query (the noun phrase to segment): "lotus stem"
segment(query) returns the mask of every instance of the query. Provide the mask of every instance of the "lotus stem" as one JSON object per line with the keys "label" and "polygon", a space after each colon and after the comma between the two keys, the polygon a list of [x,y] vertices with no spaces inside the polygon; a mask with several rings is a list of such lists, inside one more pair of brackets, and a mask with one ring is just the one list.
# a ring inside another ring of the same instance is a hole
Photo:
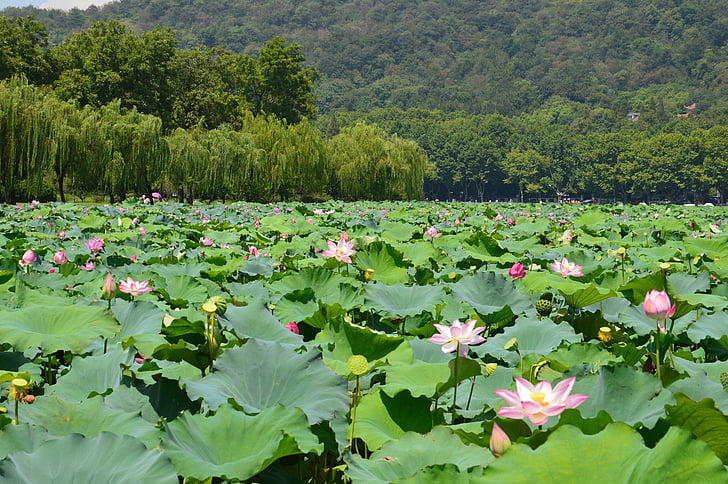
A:
{"label": "lotus stem", "polygon": [[659,381],[661,379],[660,346],[659,337],[660,333],[659,329],[658,329],[655,334],[656,356],[656,363],[655,361],[656,369],[656,373]]}
{"label": "lotus stem", "polygon": [[357,374],[356,379],[356,385],[354,394],[352,400],[351,420],[352,420],[350,432],[349,447],[353,450],[353,442],[355,426],[356,416],[356,411],[358,403],[358,399],[360,391],[360,378]]}
{"label": "lotus stem", "polygon": [[458,380],[457,382],[458,374],[458,364],[460,348],[460,343],[458,343],[456,350],[454,365],[454,377],[455,381],[454,386],[454,392],[453,401],[451,409],[452,417],[452,423],[454,423],[455,417],[455,411],[457,403],[457,394]]}

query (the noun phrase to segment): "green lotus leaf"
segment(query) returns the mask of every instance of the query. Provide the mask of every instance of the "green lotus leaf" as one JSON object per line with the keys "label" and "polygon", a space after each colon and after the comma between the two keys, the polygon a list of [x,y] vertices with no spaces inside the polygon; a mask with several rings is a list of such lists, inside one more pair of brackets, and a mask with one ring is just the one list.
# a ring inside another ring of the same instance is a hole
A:
{"label": "green lotus leaf", "polygon": [[259,257],[250,256],[245,265],[239,269],[239,272],[251,276],[262,276],[266,278],[271,277],[274,271],[274,265],[278,262],[270,257],[257,256]]}
{"label": "green lotus leaf", "polygon": [[286,294],[279,300],[275,304],[274,314],[280,321],[291,322],[299,322],[311,317],[320,308],[315,298],[313,290],[309,287],[304,288]]}
{"label": "green lotus leaf", "polygon": [[401,391],[409,390],[413,397],[423,396],[432,397],[438,392],[438,386],[447,382],[450,377],[451,371],[447,363],[427,363],[423,361],[415,360],[406,365],[399,364],[391,367],[387,369],[387,383],[382,388],[388,395],[393,396]]}
{"label": "green lotus leaf", "polygon": [[[183,379],[188,394],[192,400],[202,398],[209,409],[216,409],[231,398],[248,413],[257,412],[281,403],[289,408],[299,407],[304,411],[312,424],[333,418],[335,414],[344,414],[348,408],[348,396],[345,381],[330,371],[321,361],[318,353],[313,350],[298,354],[289,346],[255,340],[251,340],[241,347],[227,349],[215,362],[216,371],[195,382]],[[256,369],[252,371],[241,371],[241,369]]]}
{"label": "green lotus leaf", "polygon": [[77,225],[81,230],[87,229],[100,229],[106,223],[108,219],[106,217],[91,213],[77,220]]}
{"label": "green lotus leaf", "polygon": [[159,264],[151,264],[146,266],[146,270],[152,271],[165,280],[169,280],[176,277],[185,276],[196,278],[200,277],[202,272],[208,269],[207,264],[206,264],[200,262],[196,263]]}
{"label": "green lotus leaf", "polygon": [[712,400],[704,399],[699,402],[695,402],[681,393],[676,393],[675,397],[677,404],[673,406],[668,406],[667,411],[671,423],[689,431],[698,438],[707,443],[724,464],[728,466],[728,418],[717,408]]}
{"label": "green lotus leaf", "polygon": [[113,337],[121,328],[111,315],[101,306],[90,306],[70,303],[65,299],[53,298],[53,305],[38,305],[30,303],[17,310],[0,310],[0,340],[10,344],[17,350],[23,351],[30,348],[39,348],[43,354],[47,354],[60,350],[69,350],[75,353],[81,353],[94,339]]}
{"label": "green lotus leaf", "polygon": [[407,241],[411,239],[413,234],[422,231],[420,227],[411,224],[398,222],[391,222],[387,221],[380,224],[379,227],[380,237],[381,237],[390,241]]}
{"label": "green lotus leaf", "polygon": [[319,267],[306,267],[295,273],[290,274],[283,278],[268,284],[268,290],[273,293],[287,294],[305,288],[310,288],[315,292],[317,298],[321,297],[330,292],[338,289],[339,284],[343,282],[346,278],[335,272]]}
{"label": "green lotus leaf", "polygon": [[635,430],[621,421],[609,425],[597,435],[583,435],[577,427],[563,426],[553,432],[545,443],[535,450],[525,444],[515,444],[501,457],[487,467],[481,479],[474,479],[475,483],[498,482],[516,482],[526,474],[531,482],[552,482],[580,484],[586,482],[598,482],[602,484],[613,484],[653,482],[657,479],[662,482],[701,483],[706,482],[720,482],[725,480],[725,470],[720,461],[704,442],[694,439],[690,433],[677,427],[671,427],[654,448],[645,447],[643,437]]}
{"label": "green lotus leaf", "polygon": [[491,324],[510,319],[515,315],[525,312],[533,306],[528,297],[517,291],[512,281],[499,274],[492,272],[487,272],[465,277],[457,282],[450,285],[454,297],[469,304],[482,316],[484,321]]}
{"label": "green lotus leaf", "polygon": [[385,482],[392,482],[412,476],[425,467],[440,464],[452,464],[462,471],[477,466],[486,466],[495,459],[487,448],[465,445],[448,427],[438,426],[424,436],[414,432],[406,432],[397,440],[384,443],[381,449],[376,451],[367,459],[349,453],[345,459],[347,465],[346,474],[354,484],[379,484]]}
{"label": "green lotus leaf", "polygon": [[364,297],[363,292],[360,287],[357,287],[348,283],[342,283],[323,294],[317,290],[315,291],[318,299],[322,304],[331,307],[338,305],[346,312],[352,309],[360,307],[364,304]]}
{"label": "green lotus leaf", "polygon": [[463,241],[463,250],[469,255],[479,260],[486,262],[499,262],[500,258],[507,253],[494,238],[482,232],[476,232]]}
{"label": "green lotus leaf", "polygon": [[570,368],[582,364],[586,364],[590,365],[594,368],[620,361],[621,358],[608,351],[600,344],[583,342],[568,345],[568,347],[563,347],[547,355],[548,359],[557,361],[563,365]]}
{"label": "green lotus leaf", "polygon": [[127,435],[121,436],[104,432],[93,438],[87,438],[81,435],[70,435],[64,438],[46,441],[31,452],[18,452],[10,454],[0,464],[0,482],[19,484],[37,484],[55,482],[76,484],[109,482],[124,484],[153,483],[158,484],[178,484],[177,473],[168,456],[155,449],[147,450],[139,440]]}
{"label": "green lotus leaf", "polygon": [[44,442],[53,438],[48,433],[45,429],[21,421],[18,425],[5,425],[0,432],[0,459],[4,459],[8,454],[18,452],[32,452],[40,446]]}
{"label": "green lotus leaf", "polygon": [[190,276],[176,276],[166,281],[165,289],[168,295],[174,300],[181,300],[193,305],[204,302],[209,296],[208,292],[204,286],[196,279]]}
{"label": "green lotus leaf", "polygon": [[411,431],[421,434],[428,433],[436,423],[438,416],[430,411],[431,399],[423,396],[415,398],[407,391],[403,391],[392,397],[377,389],[362,397],[358,405],[354,431],[354,436],[362,439],[367,445],[369,449],[378,449],[387,441],[400,439],[406,432]]}
{"label": "green lotus leaf", "polygon": [[435,260],[443,264],[447,262],[447,259],[442,255],[441,251],[434,243],[427,241],[408,241],[395,245],[396,249],[401,252],[406,259],[417,265],[428,265],[431,259]]}
{"label": "green lotus leaf", "polygon": [[47,429],[49,435],[60,437],[75,433],[90,437],[95,437],[101,432],[109,432],[119,435],[129,435],[135,437],[144,443],[149,449],[156,446],[160,437],[159,430],[152,424],[141,418],[138,413],[125,412],[106,406],[103,399],[99,396],[79,402],[62,400],[55,396],[39,396],[33,404],[20,407],[20,422],[27,422]]}
{"label": "green lotus leaf", "polygon": [[371,276],[373,281],[380,281],[386,284],[393,284],[410,282],[410,278],[406,268],[407,264],[403,261],[403,255],[386,242],[377,241],[371,243],[364,248],[358,251],[354,256],[354,261],[357,267],[363,271],[371,270]]}
{"label": "green lotus leaf", "polygon": [[663,388],[661,383],[654,375],[624,366],[600,367],[598,374],[592,374],[577,378],[572,393],[586,394],[589,398],[578,407],[581,415],[587,418],[595,417],[602,410],[606,411],[616,421],[621,421],[631,425],[642,424],[647,427],[653,427],[658,419],[665,416],[664,406],[674,402],[671,392]]}
{"label": "green lotus leaf", "polygon": [[728,237],[721,235],[723,236],[712,238],[685,238],[683,241],[685,249],[691,257],[698,256],[704,254],[708,257],[713,259],[723,257],[728,251]]}
{"label": "green lotus leaf", "polygon": [[[720,383],[718,378],[712,378],[702,371],[696,371],[688,378],[679,380],[670,385],[669,390],[674,393],[681,392],[696,401],[706,398],[711,398],[723,413],[728,414],[728,392],[725,391]],[[683,369],[686,365],[681,366],[676,359],[676,365],[678,369]]]}
{"label": "green lotus leaf", "polygon": [[482,357],[488,355],[505,360],[513,366],[517,365],[520,358],[516,352],[504,349],[505,344],[513,338],[517,338],[518,349],[522,356],[533,353],[543,355],[549,354],[561,345],[564,341],[572,343],[581,341],[581,336],[577,335],[571,326],[566,323],[556,324],[548,319],[541,320],[521,317],[517,319],[515,325],[505,328],[503,332],[489,339],[483,344],[471,347],[472,351]]}
{"label": "green lotus leaf", "polygon": [[691,341],[697,343],[709,337],[715,339],[719,339],[726,334],[726,314],[723,310],[715,313],[708,313],[700,312],[695,322],[687,329],[687,334]]}
{"label": "green lotus leaf", "polygon": [[568,304],[574,308],[582,308],[617,295],[614,290],[598,287],[593,284],[581,285],[582,287],[575,287],[570,283],[568,288],[564,284],[562,285],[554,286],[562,295]]}
{"label": "green lotus leaf", "polygon": [[606,213],[599,211],[589,211],[580,215],[574,219],[573,224],[575,227],[579,226],[583,226],[587,228],[598,227],[602,227],[606,225],[612,218],[612,216]]}
{"label": "green lotus leaf", "polygon": [[437,483],[460,484],[475,484],[477,478],[481,476],[483,471],[481,467],[474,467],[466,471],[460,471],[457,466],[450,464],[440,464],[425,467],[418,471],[411,477],[398,479],[391,484],[428,484]]}
{"label": "green lotus leaf", "polygon": [[302,342],[301,337],[291,332],[275,317],[271,313],[262,303],[254,303],[247,306],[242,306],[238,307],[229,305],[225,315],[219,319],[221,325],[231,328],[241,337],[253,338],[259,341],[272,342],[282,344],[291,344],[300,346]]}
{"label": "green lotus leaf", "polygon": [[666,277],[673,291],[681,296],[705,291],[710,288],[710,279],[708,271],[703,270],[698,276],[682,272],[671,273]]}
{"label": "green lotus leaf", "polygon": [[364,293],[365,301],[362,309],[380,311],[386,316],[397,318],[416,315],[426,311],[434,314],[436,306],[442,303],[445,294],[443,286],[406,286],[402,284],[389,285],[378,283],[366,284]]}
{"label": "green lotus leaf", "polygon": [[[347,364],[350,357],[354,355],[361,355],[368,359],[370,370],[374,367],[385,363],[394,364],[398,362],[409,363],[412,359],[412,353],[409,345],[402,345],[404,339],[403,337],[375,331],[369,328],[342,322],[343,323],[332,324],[322,330],[316,337],[315,342],[323,345],[323,358],[326,365],[339,375],[346,376],[350,374]],[[333,349],[327,343],[333,343]]]}
{"label": "green lotus leaf", "polygon": [[106,353],[82,358],[78,357],[74,358],[71,364],[71,371],[59,378],[57,383],[49,387],[46,391],[46,395],[55,395],[59,398],[66,401],[76,401],[80,402],[96,394],[103,395],[118,387],[121,383],[122,377],[121,365],[129,365],[134,357],[117,345],[108,348]]}
{"label": "green lotus leaf", "polygon": [[201,481],[213,476],[230,481],[249,479],[281,457],[302,453],[321,453],[323,447],[308,426],[307,418],[300,409],[287,409],[280,405],[265,409],[253,416],[235,410],[229,405],[221,405],[212,416],[184,414],[166,425],[166,432],[162,442],[162,447],[172,460],[179,474],[186,478],[191,477]]}
{"label": "green lotus leaf", "polygon": [[109,342],[121,342],[125,347],[134,346],[144,355],[151,355],[156,347],[166,342],[165,338],[160,334],[164,312],[151,302],[145,301],[136,301],[130,302],[117,299],[112,302],[112,312],[121,325],[121,329],[118,335]]}

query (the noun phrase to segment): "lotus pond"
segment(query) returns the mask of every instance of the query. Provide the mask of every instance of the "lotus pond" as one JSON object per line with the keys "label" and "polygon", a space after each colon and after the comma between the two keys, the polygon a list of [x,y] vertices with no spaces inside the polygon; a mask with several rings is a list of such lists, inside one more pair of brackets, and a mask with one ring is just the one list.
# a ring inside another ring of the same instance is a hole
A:
{"label": "lotus pond", "polygon": [[183,205],[164,201],[151,205],[132,203],[95,207],[38,203],[0,206],[0,406],[0,482],[137,483],[291,482],[422,483],[559,482],[563,483],[726,482],[728,457],[728,214],[724,207],[531,205],[444,203],[367,203]]}

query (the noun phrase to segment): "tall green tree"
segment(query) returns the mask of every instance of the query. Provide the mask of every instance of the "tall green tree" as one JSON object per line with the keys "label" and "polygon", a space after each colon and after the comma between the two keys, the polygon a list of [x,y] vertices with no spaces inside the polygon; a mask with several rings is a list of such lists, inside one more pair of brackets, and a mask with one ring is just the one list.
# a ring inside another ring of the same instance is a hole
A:
{"label": "tall green tree", "polygon": [[166,124],[171,117],[170,61],[175,54],[176,38],[170,29],[156,28],[139,36],[119,21],[96,22],[88,29],[74,34],[65,42],[51,50],[51,55],[59,70],[58,77],[52,86],[59,97],[99,107],[118,99],[123,107],[130,108],[134,107],[140,112],[159,116]]}
{"label": "tall green tree", "polygon": [[18,75],[24,75],[33,83],[47,83],[51,68],[44,51],[48,44],[48,38],[46,27],[41,23],[34,20],[33,16],[20,17],[13,19],[3,16],[0,20],[0,79],[5,79]]}
{"label": "tall green tree", "polygon": [[276,36],[259,52],[257,60],[245,55],[230,55],[227,60],[229,75],[228,82],[234,94],[240,93],[250,103],[252,112],[256,116],[264,113],[273,115],[290,123],[297,123],[305,117],[313,116],[316,112],[316,98],[313,88],[314,82],[320,78],[316,68],[304,64],[306,59],[302,53],[302,45],[295,43],[286,45],[285,38]]}

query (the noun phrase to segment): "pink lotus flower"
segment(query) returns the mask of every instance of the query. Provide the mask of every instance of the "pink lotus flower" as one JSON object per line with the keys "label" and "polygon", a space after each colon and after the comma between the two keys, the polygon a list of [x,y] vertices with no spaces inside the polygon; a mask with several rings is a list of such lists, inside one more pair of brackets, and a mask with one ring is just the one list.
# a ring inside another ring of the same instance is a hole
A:
{"label": "pink lotus flower", "polygon": [[65,231],[62,231],[58,233],[58,237],[62,239],[63,239],[67,236],[66,235]]}
{"label": "pink lotus flower", "polygon": [[646,294],[644,302],[644,310],[646,315],[651,318],[659,321],[663,321],[668,318],[672,317],[675,313],[676,305],[672,304],[667,293],[663,291],[652,290]]}
{"label": "pink lotus flower", "polygon": [[93,252],[97,252],[102,250],[104,246],[104,239],[100,238],[92,238],[86,243],[84,245]]}
{"label": "pink lotus flower", "polygon": [[162,197],[162,195],[161,194],[157,192],[154,192],[150,195],[152,195],[152,198],[157,199],[161,199]]}
{"label": "pink lotus flower", "polygon": [[517,263],[512,264],[514,265],[509,269],[508,274],[512,279],[519,279],[525,277],[526,273],[523,264],[517,262]]}
{"label": "pink lotus flower", "polygon": [[92,261],[88,261],[88,262],[81,266],[80,269],[89,271],[95,269],[95,265]]}
{"label": "pink lotus flower", "polygon": [[199,242],[206,246],[213,246],[214,244],[214,242],[210,239],[206,237],[202,236],[204,237],[200,237]]}
{"label": "pink lotus flower", "polygon": [[256,246],[250,245],[248,248],[249,254],[255,256],[260,256],[264,255],[259,251]]}
{"label": "pink lotus flower", "polygon": [[493,455],[497,458],[502,456],[505,452],[511,445],[511,442],[507,434],[495,423],[494,423],[491,435],[489,442],[489,447]]}
{"label": "pink lotus flower", "polygon": [[562,258],[562,260],[554,259],[554,263],[549,265],[550,268],[557,272],[559,272],[562,277],[574,276],[577,277],[585,275],[580,270],[584,267],[578,265],[573,262],[568,261],[566,258]]}
{"label": "pink lotus flower", "polygon": [[57,251],[53,257],[52,261],[56,264],[63,264],[68,262],[68,259],[64,251],[60,250],[62,251]]}
{"label": "pink lotus flower", "polygon": [[147,234],[145,227],[141,226],[143,227],[139,227],[139,232],[141,236],[143,236]]}
{"label": "pink lotus flower", "polygon": [[575,382],[575,377],[568,378],[558,384],[552,389],[550,382],[541,380],[535,387],[524,378],[515,378],[517,391],[513,392],[504,389],[493,391],[511,406],[501,407],[496,414],[507,418],[518,419],[528,418],[533,425],[543,425],[549,417],[558,415],[568,408],[575,408],[586,400],[588,396],[579,394],[569,395]]}
{"label": "pink lotus flower", "polygon": [[300,334],[299,329],[296,323],[294,322],[290,322],[284,327],[295,334]]}
{"label": "pink lotus flower", "polygon": [[19,262],[21,266],[28,266],[33,264],[37,261],[37,257],[32,249],[27,249]]}
{"label": "pink lotus flower", "polygon": [[130,276],[124,281],[119,282],[119,290],[123,293],[129,294],[132,296],[138,296],[145,293],[153,290],[153,287],[148,287],[149,281],[139,281],[133,280]]}
{"label": "pink lotus flower", "polygon": [[424,236],[431,237],[434,239],[439,237],[443,235],[437,231],[436,227],[432,226],[424,232]]}
{"label": "pink lotus flower", "polygon": [[348,263],[352,263],[351,256],[358,251],[354,250],[353,251],[354,241],[347,241],[345,237],[346,233],[344,232],[339,240],[337,244],[330,240],[327,241],[328,250],[325,250],[320,253],[327,258],[334,258],[338,261]]}
{"label": "pink lotus flower", "polygon": [[449,353],[457,350],[459,355],[465,357],[468,353],[469,345],[478,345],[486,340],[479,334],[486,328],[482,327],[475,328],[476,320],[470,320],[463,325],[459,320],[455,319],[452,326],[448,326],[440,324],[433,324],[439,332],[426,341],[442,345],[441,349],[443,353]]}

